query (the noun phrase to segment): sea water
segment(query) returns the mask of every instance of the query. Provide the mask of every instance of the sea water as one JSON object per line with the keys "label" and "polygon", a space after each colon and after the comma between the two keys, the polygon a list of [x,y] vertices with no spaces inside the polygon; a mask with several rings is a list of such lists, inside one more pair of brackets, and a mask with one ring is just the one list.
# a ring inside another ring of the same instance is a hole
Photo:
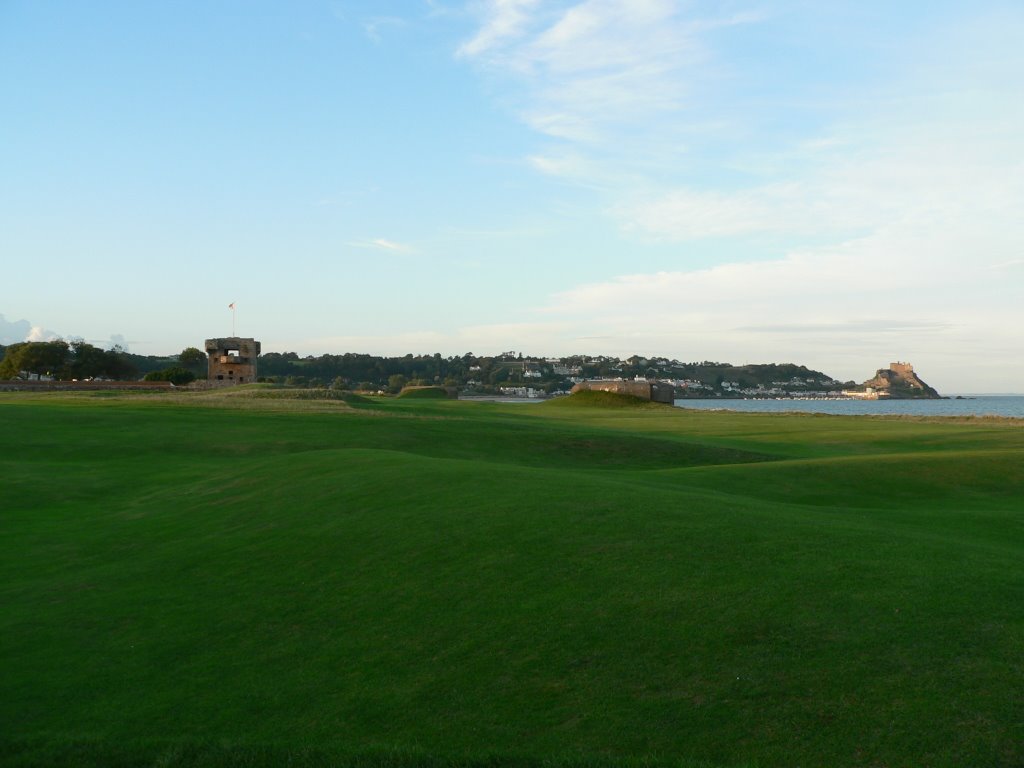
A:
{"label": "sea water", "polygon": [[1024,396],[1012,395],[979,395],[960,398],[917,400],[792,399],[677,399],[674,405],[684,408],[711,410],[728,410],[744,412],[782,412],[793,411],[842,415],[899,415],[922,416],[994,416],[1024,418]]}

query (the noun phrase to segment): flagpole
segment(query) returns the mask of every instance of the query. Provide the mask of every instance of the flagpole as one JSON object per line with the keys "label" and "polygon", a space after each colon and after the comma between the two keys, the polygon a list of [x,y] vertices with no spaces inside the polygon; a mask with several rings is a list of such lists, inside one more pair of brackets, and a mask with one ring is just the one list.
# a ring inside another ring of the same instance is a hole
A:
{"label": "flagpole", "polygon": [[232,337],[235,337],[236,333],[236,325],[235,321],[236,317],[236,302],[233,302],[228,305],[232,312]]}

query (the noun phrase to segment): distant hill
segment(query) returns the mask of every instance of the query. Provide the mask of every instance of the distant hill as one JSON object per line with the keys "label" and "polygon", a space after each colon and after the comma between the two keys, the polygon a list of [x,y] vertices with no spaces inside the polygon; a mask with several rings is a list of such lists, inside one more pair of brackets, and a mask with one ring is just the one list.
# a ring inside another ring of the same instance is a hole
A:
{"label": "distant hill", "polygon": [[726,363],[704,361],[699,363],[676,363],[671,366],[671,378],[680,379],[686,382],[681,389],[684,396],[694,397],[721,396],[774,396],[801,395],[813,392],[838,391],[844,384],[825,373],[792,363],[731,365]]}

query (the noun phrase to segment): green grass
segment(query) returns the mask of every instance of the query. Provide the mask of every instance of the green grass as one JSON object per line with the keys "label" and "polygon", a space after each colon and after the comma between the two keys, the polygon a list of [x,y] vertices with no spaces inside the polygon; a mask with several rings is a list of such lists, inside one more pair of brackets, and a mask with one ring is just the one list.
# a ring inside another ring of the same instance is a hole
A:
{"label": "green grass", "polygon": [[646,409],[664,407],[670,407],[663,404],[659,404],[636,396],[599,390],[581,390],[570,395],[545,402],[543,406],[551,408],[577,408],[581,407],[616,408],[641,408]]}
{"label": "green grass", "polygon": [[407,386],[399,393],[398,397],[402,398],[437,399],[445,399],[449,396],[447,391],[444,387],[438,386]]}
{"label": "green grass", "polygon": [[461,766],[1012,766],[1024,764],[1024,427],[1018,422],[953,422],[696,412],[660,407],[607,408],[371,398],[324,400],[257,389],[168,395],[1,395],[5,448],[0,458],[0,765]]}

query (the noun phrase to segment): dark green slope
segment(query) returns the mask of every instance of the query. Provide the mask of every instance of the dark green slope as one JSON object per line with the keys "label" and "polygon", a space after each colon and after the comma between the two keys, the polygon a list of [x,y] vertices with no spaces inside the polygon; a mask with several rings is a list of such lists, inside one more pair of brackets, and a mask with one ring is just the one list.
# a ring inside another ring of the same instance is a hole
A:
{"label": "dark green slope", "polygon": [[1020,428],[908,423],[769,419],[671,413],[581,413],[424,401],[310,412],[117,401],[21,401],[0,402],[13,450],[3,454],[0,493],[0,716],[4,761],[150,764],[269,765],[284,758],[303,764],[431,765],[463,760],[493,765],[582,758],[608,765],[655,757],[674,765],[693,757],[723,765],[1012,765],[1023,758],[1024,546]]}

